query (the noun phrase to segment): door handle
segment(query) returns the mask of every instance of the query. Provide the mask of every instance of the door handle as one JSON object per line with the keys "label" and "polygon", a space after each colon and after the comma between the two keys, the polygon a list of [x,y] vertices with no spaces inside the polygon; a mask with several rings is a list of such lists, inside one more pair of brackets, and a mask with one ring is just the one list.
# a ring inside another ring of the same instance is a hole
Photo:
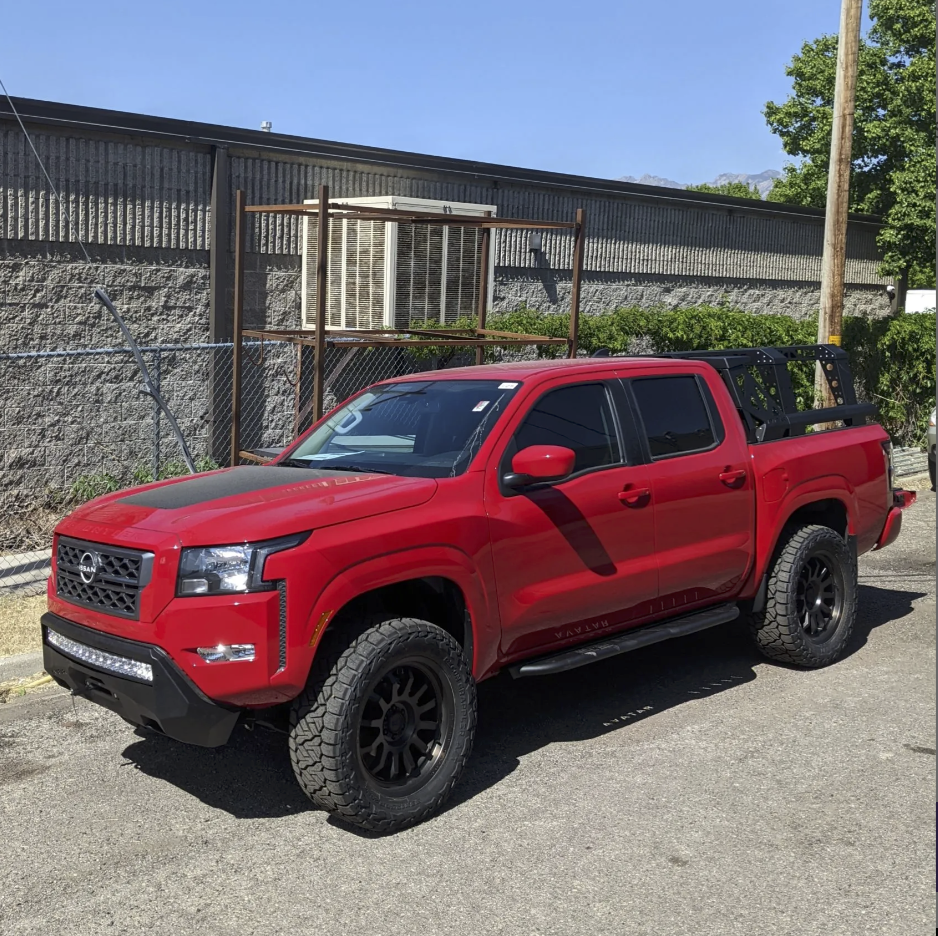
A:
{"label": "door handle", "polygon": [[728,469],[719,474],[719,480],[728,487],[733,488],[739,488],[745,480],[747,473],[745,469],[738,469],[734,470]]}
{"label": "door handle", "polygon": [[651,491],[647,488],[632,488],[630,487],[618,493],[618,501],[631,508],[640,508],[644,507],[650,502],[651,496]]}

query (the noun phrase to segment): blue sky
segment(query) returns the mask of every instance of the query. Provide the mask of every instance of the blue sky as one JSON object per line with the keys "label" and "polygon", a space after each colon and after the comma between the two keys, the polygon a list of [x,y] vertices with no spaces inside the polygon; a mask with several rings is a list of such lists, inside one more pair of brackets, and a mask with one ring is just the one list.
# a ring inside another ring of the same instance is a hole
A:
{"label": "blue sky", "polygon": [[767,99],[783,100],[790,86],[783,69],[804,40],[837,30],[840,0],[642,0],[426,2],[245,2],[64,2],[24,3],[5,3],[0,75],[13,95],[254,128],[267,118],[279,132],[608,178],[649,173],[687,182],[707,181],[721,172],[752,172],[781,167],[786,158],[760,113]]}

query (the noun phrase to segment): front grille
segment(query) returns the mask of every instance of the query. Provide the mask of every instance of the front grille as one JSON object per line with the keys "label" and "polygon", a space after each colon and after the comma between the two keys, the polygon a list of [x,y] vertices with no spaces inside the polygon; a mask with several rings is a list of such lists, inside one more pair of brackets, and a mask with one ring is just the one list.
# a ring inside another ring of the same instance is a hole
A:
{"label": "front grille", "polygon": [[59,598],[74,604],[99,610],[112,615],[133,619],[139,619],[139,595],[149,581],[152,570],[153,554],[144,552],[61,537],[58,542],[56,561],[56,593]]}

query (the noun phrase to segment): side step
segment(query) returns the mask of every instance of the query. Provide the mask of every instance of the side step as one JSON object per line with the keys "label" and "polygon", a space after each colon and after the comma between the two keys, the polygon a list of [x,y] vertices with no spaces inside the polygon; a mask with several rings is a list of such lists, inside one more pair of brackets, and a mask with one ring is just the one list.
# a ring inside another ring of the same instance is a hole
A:
{"label": "side step", "polygon": [[736,603],[728,603],[664,622],[625,632],[619,635],[512,666],[508,670],[514,678],[552,674],[581,667],[602,659],[634,650],[669,639],[686,635],[732,621],[739,617],[740,611]]}

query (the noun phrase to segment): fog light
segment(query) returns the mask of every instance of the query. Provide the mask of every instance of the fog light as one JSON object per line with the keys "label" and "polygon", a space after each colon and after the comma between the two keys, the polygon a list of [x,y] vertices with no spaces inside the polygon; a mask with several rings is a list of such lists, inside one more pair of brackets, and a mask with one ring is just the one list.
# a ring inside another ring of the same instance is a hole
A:
{"label": "fog light", "polygon": [[[152,666],[146,663],[103,651],[75,641],[52,630],[46,629],[46,640],[48,644],[55,647],[67,656],[98,669],[147,682],[153,682],[153,673]],[[253,659],[253,645],[251,649]]]}
{"label": "fog light", "polygon": [[255,657],[255,644],[238,644],[228,645],[220,644],[214,647],[201,647],[196,650],[199,656],[207,662],[232,661],[253,661]]}

